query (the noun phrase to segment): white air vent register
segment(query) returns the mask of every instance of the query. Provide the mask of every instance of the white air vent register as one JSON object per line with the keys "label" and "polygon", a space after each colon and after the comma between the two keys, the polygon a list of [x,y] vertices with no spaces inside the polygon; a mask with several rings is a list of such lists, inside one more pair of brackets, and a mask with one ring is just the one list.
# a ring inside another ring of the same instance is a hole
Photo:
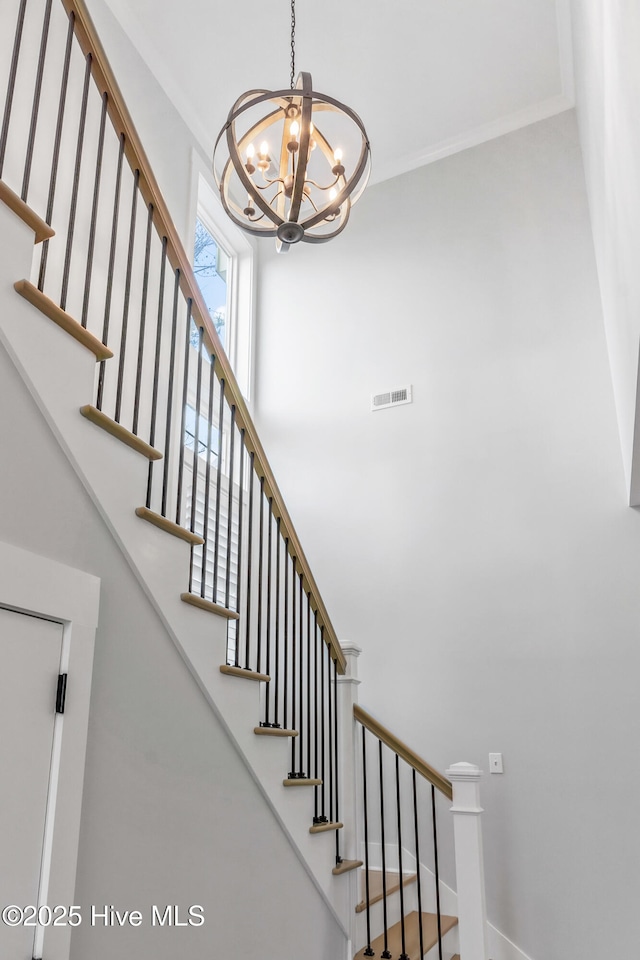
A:
{"label": "white air vent register", "polygon": [[371,401],[371,410],[374,411],[383,409],[412,402],[412,386],[408,385],[387,390],[373,395]]}

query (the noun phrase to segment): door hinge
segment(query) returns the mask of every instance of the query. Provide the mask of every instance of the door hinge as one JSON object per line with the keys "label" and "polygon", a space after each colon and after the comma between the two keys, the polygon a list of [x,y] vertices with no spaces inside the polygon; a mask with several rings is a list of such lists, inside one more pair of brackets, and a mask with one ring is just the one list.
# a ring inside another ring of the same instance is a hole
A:
{"label": "door hinge", "polygon": [[67,685],[67,674],[65,673],[58,676],[56,703],[56,713],[64,714],[65,708]]}

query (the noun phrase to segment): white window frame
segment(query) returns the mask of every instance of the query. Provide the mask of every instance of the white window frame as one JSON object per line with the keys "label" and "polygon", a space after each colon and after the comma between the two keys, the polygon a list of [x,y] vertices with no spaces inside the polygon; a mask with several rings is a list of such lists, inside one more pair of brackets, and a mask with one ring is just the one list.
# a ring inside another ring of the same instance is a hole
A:
{"label": "white window frame", "polygon": [[231,221],[223,209],[212,174],[197,151],[192,149],[192,169],[190,197],[185,235],[188,239],[187,249],[192,263],[193,259],[196,217],[200,219],[229,257],[228,283],[228,306],[226,322],[226,352],[245,400],[250,403],[252,398],[254,382],[254,337],[255,315],[254,274],[255,247],[253,241]]}

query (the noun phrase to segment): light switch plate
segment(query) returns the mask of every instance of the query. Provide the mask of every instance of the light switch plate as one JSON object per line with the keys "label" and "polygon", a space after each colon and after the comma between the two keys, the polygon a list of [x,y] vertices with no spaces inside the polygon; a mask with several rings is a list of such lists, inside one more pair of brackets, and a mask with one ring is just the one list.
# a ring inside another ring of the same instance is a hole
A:
{"label": "light switch plate", "polygon": [[504,772],[503,767],[503,758],[501,753],[489,753],[489,768],[491,774],[501,774]]}

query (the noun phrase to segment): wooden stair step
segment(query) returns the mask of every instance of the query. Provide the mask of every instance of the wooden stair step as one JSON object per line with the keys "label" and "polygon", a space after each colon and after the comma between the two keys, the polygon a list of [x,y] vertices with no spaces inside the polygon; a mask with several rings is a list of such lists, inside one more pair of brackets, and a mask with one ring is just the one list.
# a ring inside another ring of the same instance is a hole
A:
{"label": "wooden stair step", "polygon": [[452,957],[452,960],[460,960],[460,956],[461,955],[457,954]]}
{"label": "wooden stair step", "polygon": [[254,728],[254,733],[260,736],[283,737],[298,737],[298,730],[280,728],[258,726]]}
{"label": "wooden stair step", "polygon": [[238,678],[264,682],[270,682],[270,676],[242,668],[225,664],[220,667],[220,672],[226,675]]}
{"label": "wooden stair step", "polygon": [[283,780],[283,786],[288,787],[314,786],[319,786],[323,783],[322,779],[304,778],[288,778]]}
{"label": "wooden stair step", "polygon": [[338,830],[343,828],[343,823],[339,822],[329,822],[325,823],[313,824],[309,829],[309,834],[318,834],[326,832]]}
{"label": "wooden stair step", "polygon": [[20,197],[20,196],[10,189],[6,183],[0,180],[0,200],[31,228],[34,232],[35,238],[34,242],[37,244],[45,240],[50,239],[55,235],[55,231],[26,203]]}
{"label": "wooden stair step", "polygon": [[344,860],[332,869],[332,874],[338,876],[357,869],[363,865],[363,862],[358,860]]}
{"label": "wooden stair step", "polygon": [[95,355],[97,361],[103,361],[113,357],[113,352],[101,341],[80,324],[74,317],[64,311],[53,301],[27,280],[19,280],[14,285],[14,289],[44,315],[55,323],[87,349]]}
{"label": "wooden stair step", "polygon": [[[383,874],[381,870],[375,870],[369,869],[369,904],[372,905],[383,899]],[[385,876],[387,897],[400,890],[400,881],[398,873],[387,871]],[[366,908],[366,871],[363,871],[362,880],[362,900],[355,908],[356,913],[363,912]],[[406,886],[416,881],[418,874],[405,874],[403,878],[403,886]]]}
{"label": "wooden stair step", "polygon": [[[196,607],[207,612],[212,613],[230,620],[235,620],[239,619],[239,614],[221,605],[205,599],[195,594],[186,592],[181,594],[181,600],[186,603]],[[255,677],[263,679],[264,675],[260,674]],[[246,671],[241,671],[241,674],[233,674],[236,675],[245,675]],[[233,668],[239,670],[242,668]]]}
{"label": "wooden stair step", "polygon": [[[410,960],[421,960],[420,950],[419,916],[417,910],[405,916],[405,935],[406,953]],[[425,954],[437,944],[438,938],[437,915],[430,913],[422,913],[423,948]],[[401,920],[388,929],[388,948],[393,957],[399,957],[402,951],[402,924]],[[441,915],[441,931],[443,936],[459,922],[456,917]],[[384,949],[384,934],[372,940],[371,947],[375,957],[379,957]],[[355,956],[354,960],[364,960],[366,947],[363,947]]]}
{"label": "wooden stair step", "polygon": [[135,511],[136,515],[166,532],[193,545],[200,545],[204,544],[204,539],[198,535],[145,507],[138,507]]}
{"label": "wooden stair step", "polygon": [[80,408],[80,413],[87,419],[151,461],[162,459],[162,453],[151,446],[119,423],[113,420],[91,405],[86,405]]}

